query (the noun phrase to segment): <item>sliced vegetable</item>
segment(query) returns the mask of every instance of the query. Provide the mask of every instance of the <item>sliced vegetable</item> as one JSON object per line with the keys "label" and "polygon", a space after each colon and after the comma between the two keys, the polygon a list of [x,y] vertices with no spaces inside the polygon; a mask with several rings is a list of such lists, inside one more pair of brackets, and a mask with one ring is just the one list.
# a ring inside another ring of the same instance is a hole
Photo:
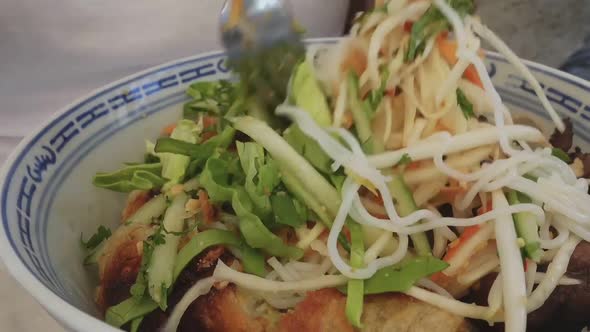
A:
{"label": "sliced vegetable", "polygon": [[[363,309],[364,295],[364,280],[356,279],[352,279],[348,281],[347,291],[347,295],[345,311],[348,319],[352,325],[358,328],[362,328],[361,318]],[[363,231],[361,226],[354,222],[347,223],[350,231],[351,239],[350,263],[353,268],[362,268],[364,264],[364,252]]]}
{"label": "sliced vegetable", "polygon": [[468,119],[476,116],[473,109],[473,105],[467,98],[464,93],[461,89],[457,89],[456,91],[456,95],[458,104],[460,107],[465,118]]}
{"label": "sliced vegetable", "polygon": [[164,243],[155,246],[147,271],[149,291],[150,295],[155,302],[159,304],[162,310],[166,310],[167,304],[167,290],[172,286],[174,265],[177,254],[180,237],[170,232],[182,232],[184,228],[184,223],[185,205],[188,199],[187,195],[181,191],[173,200],[164,217],[162,224],[165,230],[169,230],[164,235]]}
{"label": "sliced vegetable", "polygon": [[135,223],[148,225],[161,216],[165,211],[167,207],[167,204],[165,195],[159,195],[154,197],[139,208],[130,218],[125,221],[126,224],[131,224]]}
{"label": "sliced vegetable", "polygon": [[332,174],[331,166],[332,162],[330,158],[321,148],[317,142],[303,133],[297,125],[291,125],[283,134],[284,138],[293,148],[319,171],[325,174]]}
{"label": "sliced vegetable", "polygon": [[123,301],[117,305],[108,308],[105,314],[105,321],[110,325],[116,327],[120,327],[131,321],[144,316],[149,313],[158,308],[158,304],[149,298],[145,297],[138,300],[131,298]]}
{"label": "sliced vegetable", "polygon": [[552,155],[558,158],[566,163],[570,164],[572,162],[570,157],[569,156],[566,152],[559,148],[557,148],[553,147],[551,153]]}
{"label": "sliced vegetable", "polygon": [[148,289],[148,276],[147,271],[151,264],[151,260],[153,256],[154,249],[156,246],[164,244],[165,242],[164,234],[162,233],[163,227],[158,227],[154,234],[150,235],[147,239],[143,241],[143,249],[142,258],[137,276],[135,282],[130,289],[130,293],[132,297],[139,301],[145,296]]}
{"label": "sliced vegetable", "polygon": [[251,247],[262,249],[272,255],[283,257],[288,257],[294,259],[300,259],[303,255],[303,251],[296,247],[285,244],[282,239],[275,235],[267,229],[257,216],[250,212],[252,209],[251,203],[248,198],[246,192],[242,190],[237,190],[232,199],[232,206],[240,220],[239,228],[246,241]]}
{"label": "sliced vegetable", "polygon": [[302,62],[295,68],[291,83],[291,92],[290,96],[294,104],[308,112],[315,121],[321,126],[325,127],[330,126],[332,122],[330,109],[320,86],[315,77],[312,65],[307,60]]}
{"label": "sliced vegetable", "polygon": [[[411,62],[424,51],[427,41],[442,31],[447,30],[451,27],[445,16],[441,13],[439,9],[433,6],[427,10],[421,18],[414,22],[412,26],[409,45],[405,58],[405,62]],[[448,4],[462,17],[473,12],[475,8],[474,4],[472,0],[447,0]]]}
{"label": "sliced vegetable", "polygon": [[307,221],[306,214],[306,208],[288,195],[287,193],[279,192],[271,197],[272,212],[274,216],[275,222],[296,228],[302,226]]}
{"label": "sliced vegetable", "polygon": [[[168,153],[158,153],[162,164],[162,176],[170,180],[167,184],[176,184],[181,182],[185,176],[187,167],[189,166],[190,158],[182,154]],[[184,120],[180,120],[170,136],[170,138],[189,143],[196,143],[203,127],[199,127],[194,121]]]}
{"label": "sliced vegetable", "polygon": [[103,241],[95,248],[85,257],[82,264],[86,266],[98,264],[99,259],[103,253],[105,247],[106,241]]}
{"label": "sliced vegetable", "polygon": [[259,276],[265,276],[266,273],[264,257],[257,251],[249,247],[235,234],[229,231],[219,230],[212,229],[197,234],[182,248],[178,254],[174,267],[173,279],[176,280],[184,268],[189,264],[192,259],[211,246],[220,245],[230,246],[238,249],[241,255],[240,259],[246,272],[255,274]]}
{"label": "sliced vegetable", "polygon": [[138,332],[142,321],[143,321],[144,317],[139,317],[135,319],[134,319],[131,324],[130,332]]}
{"label": "sliced vegetable", "polygon": [[[516,231],[519,238],[523,239],[525,244],[522,248],[524,255],[535,262],[539,263],[543,253],[543,251],[540,246],[539,228],[536,221],[536,216],[529,212],[521,212],[513,215]],[[512,190],[507,193],[508,202],[512,205],[523,203],[530,203],[533,201],[524,194],[513,190]]]}
{"label": "sliced vegetable", "polygon": [[246,241],[251,247],[261,249],[272,255],[297,259],[301,257],[303,253],[300,249],[287,245],[277,236],[268,230],[257,215],[252,213],[254,206],[245,189],[239,186],[231,186],[229,176],[227,172],[227,161],[217,158],[210,158],[207,162],[203,171],[200,176],[199,181],[207,191],[212,201],[217,203],[230,202],[236,214],[240,219],[239,228]]}
{"label": "sliced vegetable", "polygon": [[448,267],[447,263],[432,256],[424,256],[411,259],[398,266],[392,266],[384,268],[378,271],[370,278],[365,281],[364,286],[364,294],[377,294],[389,292],[403,292],[410,288],[419,280],[441,271]]}
{"label": "sliced vegetable", "polygon": [[236,131],[228,125],[221,133],[213,137],[201,144],[193,144],[171,138],[159,138],[154,149],[156,153],[167,152],[191,157],[190,158],[190,162],[187,172],[186,170],[187,176],[195,176],[200,168],[203,166],[207,159],[211,157],[217,149],[226,149],[232,142]]}
{"label": "sliced vegetable", "polygon": [[316,202],[334,216],[337,214],[340,204],[340,195],[330,183],[302,156],[295,150],[279,135],[269,126],[265,123],[252,117],[240,117],[232,120],[235,128],[244,133],[250,137],[265,148],[279,165],[283,177],[288,176],[292,176],[299,183],[301,188],[305,188],[306,192],[313,196],[318,201]]}
{"label": "sliced vegetable", "polygon": [[[397,204],[397,211],[401,217],[406,217],[418,209],[415,203],[412,193],[404,181],[402,176],[398,174],[391,175],[392,180],[388,183],[388,187],[394,200]],[[431,247],[425,232],[411,234],[410,236],[416,252],[420,255],[431,255]]]}
{"label": "sliced vegetable", "polygon": [[280,182],[280,177],[278,165],[272,159],[266,157],[263,147],[257,143],[249,142],[248,143],[236,142],[236,147],[242,168],[246,176],[244,187],[250,198],[254,204],[255,208],[254,212],[264,220],[270,216],[272,208],[269,196]]}
{"label": "sliced vegetable", "polygon": [[347,88],[348,104],[354,120],[354,125],[358,138],[362,145],[366,153],[380,153],[383,149],[382,143],[378,140],[373,139],[372,134],[371,120],[370,118],[372,111],[369,104],[363,102],[360,95],[359,82],[358,77],[354,71],[350,71],[348,75]]}
{"label": "sliced vegetable", "polygon": [[148,190],[160,187],[166,183],[166,179],[162,177],[162,163],[153,163],[151,164],[142,164],[127,166],[119,170],[109,173],[104,173],[100,172],[95,175],[93,179],[93,184],[98,187],[120,192],[130,192],[134,190]]}

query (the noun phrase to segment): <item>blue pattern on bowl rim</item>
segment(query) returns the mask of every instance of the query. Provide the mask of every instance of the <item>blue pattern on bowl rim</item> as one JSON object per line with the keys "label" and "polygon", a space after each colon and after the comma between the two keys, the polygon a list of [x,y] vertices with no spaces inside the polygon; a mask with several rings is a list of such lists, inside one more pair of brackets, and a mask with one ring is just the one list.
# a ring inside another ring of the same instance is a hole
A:
{"label": "blue pattern on bowl rim", "polygon": [[[229,77],[223,53],[217,52],[175,61],[130,77],[99,90],[62,111],[34,134],[22,142],[5,165],[0,201],[1,237],[0,242],[1,254],[14,276],[60,321],[71,328],[108,328],[97,320],[90,324],[89,316],[73,319],[67,315],[83,314],[73,307],[80,303],[56,270],[48,245],[48,228],[51,210],[59,189],[75,168],[96,148],[109,140],[108,138],[124,130],[138,121],[186,101],[185,88],[197,80],[209,80]],[[535,63],[527,63],[542,84],[551,102],[560,114],[571,117],[576,124],[577,144],[585,147],[590,146],[590,83],[570,75]],[[488,53],[487,61],[488,69],[501,96],[508,107],[519,112],[526,112],[539,119],[546,132],[550,132],[549,118],[542,108],[529,85],[516,73],[503,57],[495,53]],[[309,40],[310,43],[334,43],[338,38]],[[84,185],[92,186],[89,179]]]}

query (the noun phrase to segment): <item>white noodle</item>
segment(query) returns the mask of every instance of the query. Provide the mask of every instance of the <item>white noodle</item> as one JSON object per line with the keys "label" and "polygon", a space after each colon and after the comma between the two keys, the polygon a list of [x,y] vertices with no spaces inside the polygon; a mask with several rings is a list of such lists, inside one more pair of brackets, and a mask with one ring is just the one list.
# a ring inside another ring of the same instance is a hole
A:
{"label": "white noodle", "polygon": [[497,50],[504,55],[509,62],[520,72],[531,86],[541,101],[541,102],[545,109],[549,114],[559,131],[564,132],[565,126],[562,120],[552,106],[539,83],[535,78],[530,71],[524,64],[501,39],[496,36],[493,32],[476,20],[471,19],[470,22],[475,32],[481,37],[488,42]]}
{"label": "white noodle", "polygon": [[284,282],[268,280],[251,274],[239,272],[232,269],[219,260],[215,269],[213,276],[216,279],[230,282],[247,289],[271,293],[288,292],[303,292],[316,290],[324,288],[337,287],[345,284],[349,280],[345,276],[339,275],[327,275],[318,277],[313,279],[290,282]]}
{"label": "white noodle", "polygon": [[[482,128],[454,136],[452,141],[448,145],[446,149],[446,154],[456,153],[486,145],[497,144],[502,132],[512,140],[523,140],[534,143],[540,143],[546,140],[542,133],[538,129],[520,125],[510,125],[505,127],[501,130],[496,127],[490,127]],[[446,144],[432,139],[417,142],[415,146],[394,151],[390,151],[374,155],[368,157],[369,162],[374,166],[378,168],[384,168],[391,167],[397,164],[404,154],[408,155],[415,161],[434,158]],[[435,138],[440,139],[440,134]]]}
{"label": "white noodle", "polygon": [[486,320],[491,318],[495,316],[502,306],[503,299],[502,294],[502,273],[498,273],[491,287],[488,295],[488,299],[489,311]]}
{"label": "white noodle", "polygon": [[277,273],[280,278],[285,281],[294,281],[299,279],[295,276],[278,261],[276,257],[271,257],[271,258],[267,260],[267,262]]}
{"label": "white noodle", "polygon": [[576,236],[571,236],[568,240],[559,250],[548,267],[544,277],[528,299],[527,304],[527,311],[530,312],[534,311],[543,305],[553,291],[557,286],[560,280],[564,275],[567,269],[568,264],[572,254],[581,239]]}
{"label": "white noodle", "polygon": [[454,298],[447,290],[436,283],[430,279],[426,278],[423,278],[417,282],[417,285],[432,291],[442,296],[446,297],[450,299],[454,299]]}
{"label": "white noodle", "polygon": [[532,292],[534,287],[534,283],[536,278],[537,269],[537,265],[534,261],[526,260],[527,271],[526,269],[525,274],[525,275],[527,295],[529,297]]}
{"label": "white noodle", "polygon": [[441,309],[460,316],[478,319],[488,319],[488,307],[479,306],[477,305],[464,303],[454,299],[450,299],[444,296],[413,286],[408,290],[404,292],[404,293],[417,299],[435,306]]}
{"label": "white noodle", "polygon": [[175,332],[180,322],[183,315],[190,305],[200,296],[208,293],[212,287],[215,281],[218,281],[213,277],[208,277],[200,280],[185,293],[180,301],[174,308],[166,323],[166,324],[162,330],[164,332]]}
{"label": "white noodle", "polygon": [[[565,276],[561,278],[560,278],[558,282],[559,285],[568,286],[578,285],[582,284],[582,281],[577,279],[571,278]],[[546,277],[546,274],[541,272],[536,272],[534,276],[534,282],[538,284],[539,283],[543,281]]]}
{"label": "white noodle", "polygon": [[[496,219],[495,228],[496,240],[502,273],[502,280],[506,331],[510,332],[521,331],[526,331],[526,285],[523,265],[521,258],[520,249],[517,243],[517,236],[514,227],[514,223],[510,214],[505,214]],[[492,195],[494,209],[500,209],[508,207],[508,203],[502,191],[494,191]]]}

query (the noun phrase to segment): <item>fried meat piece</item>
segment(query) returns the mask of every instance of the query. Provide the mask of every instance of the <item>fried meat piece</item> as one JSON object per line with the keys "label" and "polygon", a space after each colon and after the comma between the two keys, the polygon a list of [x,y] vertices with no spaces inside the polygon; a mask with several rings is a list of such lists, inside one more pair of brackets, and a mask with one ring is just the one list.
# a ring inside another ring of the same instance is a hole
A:
{"label": "fried meat piece", "polygon": [[[402,294],[394,293],[377,295],[367,296],[364,304],[362,320],[363,327],[360,331],[368,331],[372,332],[383,331],[451,331],[455,332],[472,331],[471,325],[463,318]],[[345,313],[346,296],[334,289],[326,289],[309,293],[305,300],[298,305],[293,311],[282,317],[278,331],[294,332],[307,331],[337,331],[341,332],[354,331],[347,319]]]}

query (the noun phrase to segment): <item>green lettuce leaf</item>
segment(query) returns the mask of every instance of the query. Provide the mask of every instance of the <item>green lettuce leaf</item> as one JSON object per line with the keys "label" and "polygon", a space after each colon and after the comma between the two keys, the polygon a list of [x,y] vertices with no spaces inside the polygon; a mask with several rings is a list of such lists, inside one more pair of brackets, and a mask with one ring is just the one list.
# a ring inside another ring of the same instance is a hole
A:
{"label": "green lettuce leaf", "polygon": [[274,189],[280,182],[280,177],[278,165],[270,158],[265,157],[264,149],[259,144],[250,142],[246,143],[236,142],[236,146],[242,168],[245,174],[245,182],[244,187],[255,207],[255,213],[264,220],[269,216],[271,212],[270,195]]}
{"label": "green lettuce leaf", "polygon": [[240,218],[239,228],[247,244],[252,247],[261,249],[272,255],[297,259],[301,257],[303,253],[299,248],[293,247],[286,244],[277,236],[268,229],[257,215],[253,213],[254,209],[254,204],[245,189],[240,185],[232,185],[230,182],[230,176],[227,170],[228,162],[218,158],[210,158],[207,162],[204,169],[199,178],[199,182],[207,192],[211,201],[215,203],[219,203],[230,202],[235,214]]}
{"label": "green lettuce leaf", "polygon": [[103,188],[119,192],[130,192],[134,190],[148,190],[160,187],[166,183],[166,179],[162,177],[162,163],[153,163],[151,164],[142,164],[127,166],[119,170],[109,173],[100,172],[95,175],[93,179],[93,184],[97,187]]}

